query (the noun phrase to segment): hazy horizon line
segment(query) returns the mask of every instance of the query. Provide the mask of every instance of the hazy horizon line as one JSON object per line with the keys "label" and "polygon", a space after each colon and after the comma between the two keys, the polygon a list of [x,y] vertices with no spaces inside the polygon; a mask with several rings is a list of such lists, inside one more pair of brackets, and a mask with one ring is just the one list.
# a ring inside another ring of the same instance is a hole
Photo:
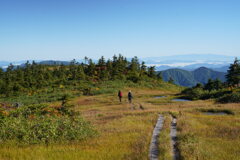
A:
{"label": "hazy horizon line", "polygon": [[181,54],[165,55],[153,56],[142,56],[140,57],[136,55],[134,56],[130,56],[128,57],[123,54],[119,53],[120,54],[114,54],[109,58],[108,56],[104,56],[104,55],[97,57],[99,58],[94,58],[86,56],[83,56],[82,58],[78,58],[62,59],[49,58],[43,59],[27,59],[11,60],[0,60],[2,62],[13,62],[30,61],[70,61],[74,60],[74,59],[78,61],[79,60],[84,60],[85,57],[86,57],[93,60],[97,60],[103,56],[106,60],[111,59],[112,59],[114,55],[119,56],[117,55],[121,55],[127,58],[127,59],[131,58],[136,57],[140,59],[155,58],[167,57],[182,56],[191,56],[189,55],[196,56],[202,56],[206,55],[213,56],[218,56],[235,57],[239,57],[239,55],[233,55],[221,54],[217,54],[211,53],[213,54],[202,53],[204,54],[199,53]]}

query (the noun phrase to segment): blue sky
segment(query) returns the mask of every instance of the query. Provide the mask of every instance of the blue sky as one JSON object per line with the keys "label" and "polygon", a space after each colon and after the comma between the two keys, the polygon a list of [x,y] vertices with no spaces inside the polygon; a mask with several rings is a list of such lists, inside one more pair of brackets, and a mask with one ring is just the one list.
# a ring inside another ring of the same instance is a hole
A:
{"label": "blue sky", "polygon": [[240,1],[236,0],[0,0],[0,60],[17,60],[36,59],[40,60],[49,59],[63,60],[80,59],[86,56],[93,58],[98,58],[103,55],[108,58],[115,54],[121,53],[125,56],[152,57],[183,54],[219,54],[236,56],[240,54]]}

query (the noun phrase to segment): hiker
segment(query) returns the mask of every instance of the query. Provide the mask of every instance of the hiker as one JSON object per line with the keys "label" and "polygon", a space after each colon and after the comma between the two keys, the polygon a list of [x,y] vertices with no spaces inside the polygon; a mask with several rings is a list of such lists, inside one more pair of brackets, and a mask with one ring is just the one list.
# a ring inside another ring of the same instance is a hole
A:
{"label": "hiker", "polygon": [[129,103],[132,103],[132,99],[133,97],[131,91],[131,89],[128,93],[128,99]]}
{"label": "hiker", "polygon": [[118,95],[120,103],[121,101],[122,103],[122,96],[123,96],[121,91],[119,89]]}

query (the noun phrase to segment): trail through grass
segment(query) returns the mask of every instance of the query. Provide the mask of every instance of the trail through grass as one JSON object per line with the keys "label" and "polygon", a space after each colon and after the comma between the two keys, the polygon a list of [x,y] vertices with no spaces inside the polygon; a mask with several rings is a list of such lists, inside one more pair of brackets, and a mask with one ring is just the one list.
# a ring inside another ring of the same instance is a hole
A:
{"label": "trail through grass", "polygon": [[149,155],[149,159],[152,160],[157,160],[159,155],[159,146],[158,146],[160,142],[159,143],[159,139],[158,139],[163,125],[164,119],[165,118],[161,115],[160,114],[156,124],[155,128],[154,128],[152,137],[150,145]]}
{"label": "trail through grass", "polygon": [[[124,96],[123,102],[119,104],[117,94],[106,94],[94,96],[85,96],[77,97],[71,100],[75,111],[80,111],[82,117],[93,125],[99,133],[99,135],[79,142],[66,143],[46,145],[17,145],[9,143],[0,145],[0,159],[20,159],[28,160],[33,159],[40,160],[44,159],[57,160],[65,159],[78,160],[135,160],[144,160],[148,159],[149,153],[149,149],[152,133],[159,114],[165,115],[165,121],[159,139],[160,143],[159,148],[160,153],[159,158],[165,160],[172,159],[170,140],[170,116],[174,115],[178,118],[177,134],[181,159],[190,160],[198,159],[205,160],[238,160],[240,156],[239,150],[240,144],[240,108],[239,104],[218,104],[211,101],[171,102],[171,99],[176,97],[173,91],[166,91],[154,89],[128,88],[123,90]],[[227,110],[235,113],[230,115],[205,115],[198,111],[202,109],[210,109]],[[131,111],[131,105],[127,104],[126,92],[131,89],[134,96],[133,103],[136,109]],[[153,96],[166,95],[167,97],[157,99]],[[52,106],[60,105],[60,102],[50,102]],[[140,103],[144,109],[140,109]]]}

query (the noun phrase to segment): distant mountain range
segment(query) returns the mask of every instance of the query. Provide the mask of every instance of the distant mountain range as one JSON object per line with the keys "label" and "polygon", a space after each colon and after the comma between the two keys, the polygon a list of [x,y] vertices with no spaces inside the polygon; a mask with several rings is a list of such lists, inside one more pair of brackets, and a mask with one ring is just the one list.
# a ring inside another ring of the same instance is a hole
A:
{"label": "distant mountain range", "polygon": [[235,57],[233,56],[218,55],[212,54],[189,54],[187,55],[165,56],[157,57],[142,58],[141,60],[142,60],[149,66],[155,66],[155,67],[157,71],[161,71],[169,69],[177,68],[189,71],[192,71],[198,68],[203,67],[209,68],[215,70],[215,71],[226,72],[230,64],[234,62]]}
{"label": "distant mountain range", "polygon": [[[70,63],[70,61],[62,61],[50,60],[40,61],[38,60],[34,62],[37,62],[35,63],[46,65],[61,65],[61,64],[65,65],[69,65]],[[22,66],[20,67],[24,66],[27,61],[27,60],[25,61],[18,61],[14,62],[0,61],[0,67],[4,69],[6,68],[11,64],[13,64],[15,66]],[[31,61],[28,62],[32,63],[32,59]]]}
{"label": "distant mountain range", "polygon": [[196,69],[201,67],[205,67],[211,69],[215,71],[223,72],[227,72],[228,69],[230,65],[230,63],[226,65],[213,65],[205,63],[200,64],[188,65],[182,67],[180,66],[177,67],[164,65],[165,66],[158,66],[154,67],[156,68],[156,71],[161,71],[169,69],[174,69],[176,68],[189,71],[192,71]]}
{"label": "distant mountain range", "polygon": [[175,84],[183,86],[190,87],[194,86],[198,83],[206,84],[208,81],[208,79],[218,79],[224,82],[226,81],[225,77],[226,73],[222,72],[215,71],[211,69],[205,67],[201,67],[193,71],[189,71],[180,69],[170,69],[163,71],[159,72],[161,75],[164,81],[168,81],[171,77],[173,79]]}
{"label": "distant mountain range", "polygon": [[[222,72],[226,72],[229,67],[230,63],[233,63],[235,57],[233,56],[218,55],[212,54],[189,54],[187,55],[163,56],[156,57],[140,58],[140,62],[143,61],[145,62],[147,66],[155,66],[156,70],[158,71],[162,71],[164,70],[177,68],[189,71],[192,71],[198,68],[203,67],[209,68],[216,71]],[[70,61],[66,61],[46,60],[45,61],[39,60],[34,61],[41,64],[62,64],[67,65],[71,62]],[[16,61],[12,62],[4,61],[0,61],[0,67],[5,68],[11,63],[14,65],[20,65],[27,62],[24,60],[22,61]],[[85,60],[81,59],[76,61],[80,62],[85,62],[83,61]],[[94,63],[98,61],[93,59]],[[132,58],[128,58],[129,61]],[[32,60],[29,61],[32,62]]]}
{"label": "distant mountain range", "polygon": [[49,61],[44,61],[38,62],[39,64],[46,65],[69,65],[70,63],[70,61],[61,61],[47,60]]}

